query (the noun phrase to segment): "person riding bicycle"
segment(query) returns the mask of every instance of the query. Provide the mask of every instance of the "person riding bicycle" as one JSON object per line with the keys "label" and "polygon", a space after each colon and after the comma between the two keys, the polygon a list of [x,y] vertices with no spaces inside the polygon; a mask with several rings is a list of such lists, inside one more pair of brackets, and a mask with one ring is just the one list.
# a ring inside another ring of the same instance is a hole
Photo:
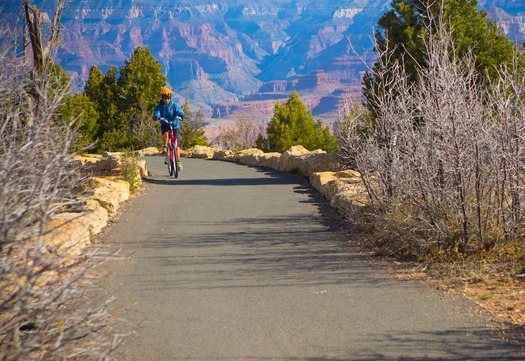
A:
{"label": "person riding bicycle", "polygon": [[[161,126],[163,148],[161,152],[167,156],[167,148],[170,126],[167,122],[173,123],[174,132],[178,143],[180,144],[180,140],[179,136],[180,132],[179,127],[180,127],[179,116],[182,120],[184,117],[184,112],[181,107],[171,100],[172,92],[168,87],[162,87],[160,93],[161,99],[154,109],[153,117],[155,121],[159,121]],[[180,171],[183,169],[179,161],[177,165]]]}

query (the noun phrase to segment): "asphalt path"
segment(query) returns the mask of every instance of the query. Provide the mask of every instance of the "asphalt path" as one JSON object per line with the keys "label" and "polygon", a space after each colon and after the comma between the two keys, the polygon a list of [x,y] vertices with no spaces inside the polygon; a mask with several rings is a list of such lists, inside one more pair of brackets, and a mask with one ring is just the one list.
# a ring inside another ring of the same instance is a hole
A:
{"label": "asphalt path", "polygon": [[99,238],[109,246],[121,248],[123,259],[107,262],[104,268],[108,275],[101,282],[101,300],[113,296],[117,299],[112,306],[124,321],[119,327],[121,332],[133,331],[114,354],[115,359],[140,361],[193,360],[248,360],[252,361],[285,360],[333,361],[340,360],[525,360],[521,348],[502,341],[488,320],[473,303],[420,283],[396,280],[368,262],[353,249],[350,231],[343,226],[334,210],[300,177],[276,171],[211,160],[183,159],[184,168],[178,180],[168,176],[161,157],[147,157],[147,165],[153,175],[146,179],[144,191],[127,205],[111,226],[107,227]]}

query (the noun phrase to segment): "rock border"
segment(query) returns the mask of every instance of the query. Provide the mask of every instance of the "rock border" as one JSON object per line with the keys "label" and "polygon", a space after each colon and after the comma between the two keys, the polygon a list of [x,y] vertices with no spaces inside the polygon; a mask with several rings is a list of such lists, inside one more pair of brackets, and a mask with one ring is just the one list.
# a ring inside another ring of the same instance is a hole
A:
{"label": "rock border", "polygon": [[[128,200],[131,196],[130,183],[122,178],[122,173],[120,168],[121,160],[125,153],[121,152],[101,154],[86,154],[74,156],[79,168],[88,178],[87,182],[88,196],[84,196],[78,199],[82,207],[81,211],[56,213],[44,226],[44,233],[41,240],[47,247],[50,252],[65,252],[72,256],[80,254],[86,246],[95,243],[93,237],[102,231],[116,215],[122,203]],[[141,183],[143,177],[149,175],[145,160],[135,160],[137,178],[135,182]],[[149,148],[133,153],[139,157],[158,154],[157,148]]]}
{"label": "rock border", "polygon": [[265,153],[259,149],[253,148],[239,151],[223,150],[219,148],[200,146],[196,146],[185,152],[184,156],[191,158],[211,159],[234,162],[246,165],[269,168],[276,170],[297,173],[309,178],[310,184],[329,201],[331,206],[341,211],[346,215],[352,215],[359,209],[367,204],[367,192],[358,172],[344,169],[343,161],[337,153],[328,153],[322,150],[309,151],[302,146],[293,146],[283,153]]}

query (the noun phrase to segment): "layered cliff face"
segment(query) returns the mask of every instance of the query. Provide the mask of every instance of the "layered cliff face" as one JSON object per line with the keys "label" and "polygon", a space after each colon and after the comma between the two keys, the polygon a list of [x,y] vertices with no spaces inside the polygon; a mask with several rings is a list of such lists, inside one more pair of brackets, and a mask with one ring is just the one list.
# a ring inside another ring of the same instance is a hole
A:
{"label": "layered cliff face", "polygon": [[494,19],[500,27],[504,34],[510,39],[517,42],[519,44],[523,44],[525,41],[525,2],[522,0],[478,0],[479,6],[486,10],[490,18]]}
{"label": "layered cliff face", "polygon": [[[107,0],[103,2],[92,0],[77,0],[67,5],[62,16],[61,44],[56,58],[74,81],[77,89],[81,89],[92,65],[96,65],[104,72],[111,66],[121,67],[137,46],[149,46],[154,57],[161,62],[169,84],[174,90],[183,94],[187,85],[191,106],[203,110],[209,117],[235,117],[241,108],[244,113],[252,111],[259,117],[271,117],[274,101],[286,98],[294,90],[298,91],[302,99],[317,117],[333,118],[342,102],[352,97],[359,97],[359,87],[363,73],[374,60],[371,39],[378,18],[390,8],[391,0],[296,0],[230,0],[218,2],[199,0]],[[525,40],[525,5],[523,1],[481,0],[480,3],[501,26],[508,36],[521,42]],[[9,2],[0,15],[0,19],[7,18],[14,22],[21,17],[21,2]],[[32,0],[43,13],[53,14],[54,0]]]}

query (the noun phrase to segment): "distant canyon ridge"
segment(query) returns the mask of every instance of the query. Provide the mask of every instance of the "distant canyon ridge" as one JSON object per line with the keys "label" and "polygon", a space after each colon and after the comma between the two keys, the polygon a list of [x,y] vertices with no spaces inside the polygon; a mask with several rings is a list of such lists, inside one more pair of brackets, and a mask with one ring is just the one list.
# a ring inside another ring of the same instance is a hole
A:
{"label": "distant canyon ridge", "polygon": [[[375,60],[372,45],[373,32],[380,16],[391,8],[391,0],[319,0],[315,1],[299,0],[227,0],[219,2],[192,0],[109,0],[103,1],[84,0],[68,2],[62,16],[61,40],[56,58],[71,79],[75,90],[82,90],[91,66],[96,65],[105,73],[110,66],[121,67],[137,46],[149,47],[153,55],[162,65],[170,86],[179,95],[178,102],[187,96],[192,108],[203,110],[211,126],[219,128],[242,116],[248,117],[255,121],[266,121],[271,118],[275,101],[285,101],[295,89],[316,119],[320,118],[329,123],[339,116],[343,106],[351,99],[360,99],[362,75]],[[479,6],[486,9],[508,37],[521,43],[525,42],[525,0],[479,0]],[[0,15],[0,19],[6,19],[22,28],[22,1],[8,1]],[[32,0],[47,18],[44,27],[49,28],[49,16],[53,16],[55,0]]]}

